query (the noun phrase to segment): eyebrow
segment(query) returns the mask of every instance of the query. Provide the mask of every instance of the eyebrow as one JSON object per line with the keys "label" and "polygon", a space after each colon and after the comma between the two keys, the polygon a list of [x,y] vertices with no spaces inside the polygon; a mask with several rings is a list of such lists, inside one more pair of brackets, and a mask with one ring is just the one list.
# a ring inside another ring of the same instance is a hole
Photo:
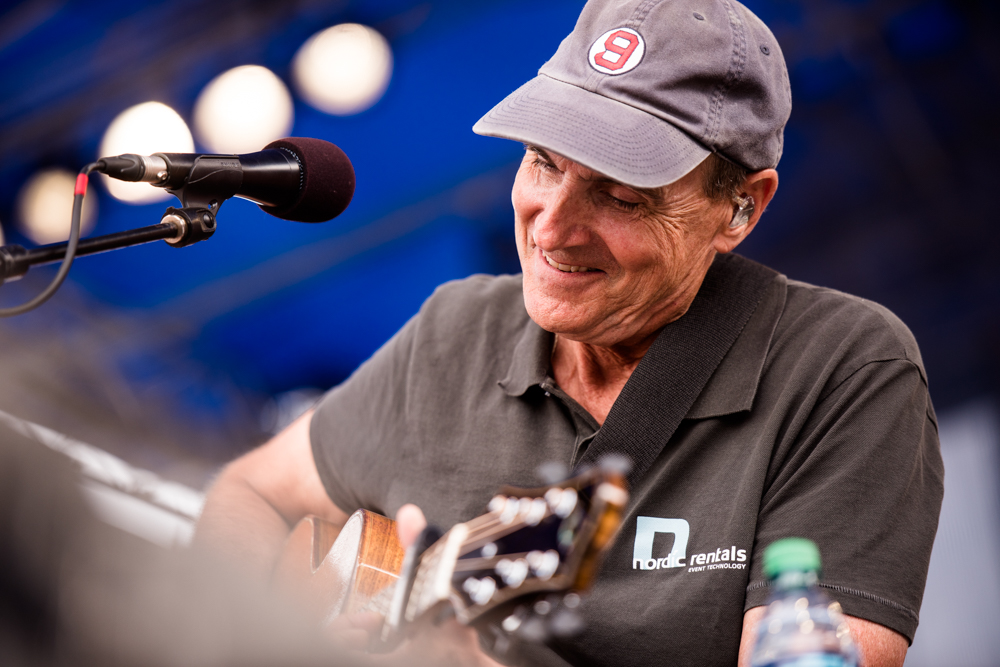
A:
{"label": "eyebrow", "polygon": [[[647,198],[655,204],[661,203],[664,198],[663,187],[649,188],[639,188],[622,183],[609,177],[598,174],[598,172],[594,172],[598,176],[586,180],[597,183],[606,183],[626,187]],[[549,163],[554,164],[553,160],[546,150],[538,146],[530,144],[524,144],[526,150],[534,153]]]}

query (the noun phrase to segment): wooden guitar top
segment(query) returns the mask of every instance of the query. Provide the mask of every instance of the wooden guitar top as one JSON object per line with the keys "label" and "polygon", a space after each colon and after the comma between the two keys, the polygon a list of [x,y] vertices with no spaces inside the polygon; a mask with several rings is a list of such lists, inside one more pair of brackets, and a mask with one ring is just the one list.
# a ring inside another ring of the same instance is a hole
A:
{"label": "wooden guitar top", "polygon": [[274,572],[275,585],[298,596],[317,617],[328,620],[340,614],[372,610],[384,614],[387,610],[392,588],[397,581],[405,552],[399,542],[394,521],[368,510],[357,510],[341,528],[318,517],[310,516],[301,520],[290,534]]}

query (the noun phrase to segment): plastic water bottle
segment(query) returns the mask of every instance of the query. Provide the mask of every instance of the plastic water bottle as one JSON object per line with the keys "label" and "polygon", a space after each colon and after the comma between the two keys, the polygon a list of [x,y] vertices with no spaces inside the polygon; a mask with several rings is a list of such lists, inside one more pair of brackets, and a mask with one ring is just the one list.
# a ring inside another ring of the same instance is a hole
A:
{"label": "plastic water bottle", "polygon": [[772,591],[766,613],[759,623],[756,642],[751,659],[751,667],[858,667],[857,653],[839,604],[828,597],[818,586],[821,564],[819,550],[813,541],[800,538],[788,538],[772,543],[764,552],[764,574],[772,581]]}

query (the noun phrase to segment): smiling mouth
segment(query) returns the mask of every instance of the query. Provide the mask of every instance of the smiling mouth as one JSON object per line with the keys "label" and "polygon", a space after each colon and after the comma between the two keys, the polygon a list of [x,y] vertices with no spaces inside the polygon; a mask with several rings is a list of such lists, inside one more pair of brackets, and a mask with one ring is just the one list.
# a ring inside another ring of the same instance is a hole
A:
{"label": "smiling mouth", "polygon": [[547,263],[551,266],[563,272],[586,272],[594,270],[588,267],[568,265],[557,262],[551,258],[543,251],[542,254]]}

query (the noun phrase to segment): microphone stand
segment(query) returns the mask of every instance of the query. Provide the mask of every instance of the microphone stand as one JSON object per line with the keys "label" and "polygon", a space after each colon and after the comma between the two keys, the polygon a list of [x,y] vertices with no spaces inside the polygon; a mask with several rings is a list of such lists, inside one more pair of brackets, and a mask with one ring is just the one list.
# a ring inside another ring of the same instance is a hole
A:
{"label": "microphone stand", "polygon": [[[26,249],[19,245],[10,245],[0,246],[0,284],[19,279],[24,276],[30,267],[62,262],[66,255],[67,243],[55,243],[31,249]],[[79,241],[75,256],[91,255],[130,246],[143,244],[158,240],[178,237],[178,227],[170,222],[92,238]]]}
{"label": "microphone stand", "polygon": [[[96,254],[162,240],[175,247],[183,247],[209,238],[216,229],[215,215],[211,209],[194,208],[176,209],[169,206],[159,224],[91,238],[79,241],[75,254],[76,257]],[[0,246],[0,284],[20,279],[31,267],[61,262],[65,259],[68,243],[56,243],[28,249],[16,244]]]}

